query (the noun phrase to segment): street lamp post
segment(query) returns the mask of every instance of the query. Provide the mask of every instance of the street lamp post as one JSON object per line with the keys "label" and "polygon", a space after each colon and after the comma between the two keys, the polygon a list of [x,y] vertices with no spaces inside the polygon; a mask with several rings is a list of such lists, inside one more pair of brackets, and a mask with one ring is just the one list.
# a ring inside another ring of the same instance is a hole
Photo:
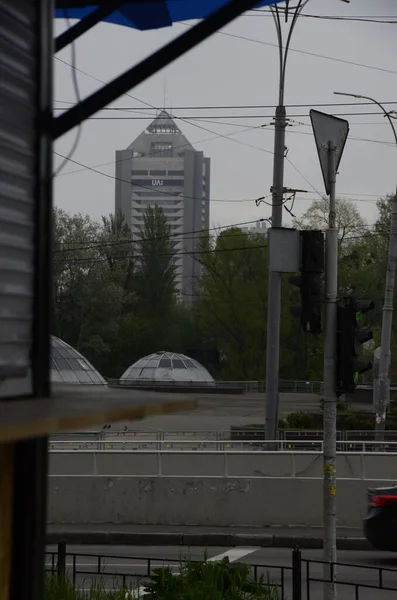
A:
{"label": "street lamp post", "polygon": [[[284,48],[283,43],[283,34],[279,6],[275,5],[270,7],[272,12],[277,31],[279,55],[279,91],[278,105],[275,112],[274,161],[273,165],[272,202],[272,216],[271,221],[272,227],[278,228],[282,227],[282,218],[284,198],[285,131],[287,123],[284,102],[285,81],[288,52],[293,31],[300,13],[310,0],[299,0],[294,10],[291,23]],[[280,338],[281,292],[281,273],[269,270],[268,277],[267,339],[266,358],[266,407],[265,440],[277,440],[278,416],[279,354]],[[288,17],[288,2],[285,13]]]}
{"label": "street lamp post", "polygon": [[[285,45],[283,47],[283,33],[281,21],[281,10],[278,5],[270,6],[277,32],[279,56],[279,96],[274,121],[275,127],[274,148],[273,181],[271,189],[272,195],[272,227],[282,227],[282,220],[284,196],[285,131],[287,123],[284,99],[286,68],[288,55],[292,34],[299,16],[310,0],[298,0],[295,7],[289,7],[289,0],[286,0],[285,16],[287,22],[289,10],[293,14]],[[265,439],[272,441],[277,440],[278,418],[278,405],[280,326],[281,304],[281,273],[269,271],[268,276],[267,338],[266,357],[266,404]],[[349,4],[350,0],[341,0]]]}
{"label": "street lamp post", "polygon": [[[384,302],[382,312],[382,318],[381,341],[378,378],[374,384],[374,401],[376,416],[376,438],[381,439],[385,427],[386,413],[390,398],[390,366],[392,326],[396,263],[397,259],[397,187],[396,192],[392,201],[391,214],[391,223],[389,237],[388,255],[385,286]],[[372,102],[380,108],[391,125],[397,149],[397,134],[395,126],[390,115],[386,110],[381,103],[370,97],[356,94],[351,94],[338,92],[334,92],[335,94],[354,97],[360,99],[364,99]]]}

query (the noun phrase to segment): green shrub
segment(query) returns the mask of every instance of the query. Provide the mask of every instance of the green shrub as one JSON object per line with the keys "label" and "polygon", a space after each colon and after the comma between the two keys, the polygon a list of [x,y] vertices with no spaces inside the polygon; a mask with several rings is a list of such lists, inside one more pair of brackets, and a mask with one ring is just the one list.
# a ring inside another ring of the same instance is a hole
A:
{"label": "green shrub", "polygon": [[135,598],[131,588],[117,587],[116,585],[113,590],[108,590],[102,583],[93,584],[86,592],[81,592],[74,589],[70,580],[66,578],[60,578],[56,575],[45,573],[45,587],[44,600],[129,600]]}
{"label": "green shrub", "polygon": [[55,575],[50,574],[46,574],[45,579],[45,589],[44,600],[82,600],[81,595],[73,589],[72,583],[67,579],[60,579]]}
{"label": "green shrub", "polygon": [[[169,567],[156,569],[147,584],[139,584],[145,588],[145,593],[141,600],[281,600],[278,587],[272,586],[270,580],[261,575],[257,582],[252,579],[250,572],[250,566],[242,563],[231,563],[227,557],[221,561],[211,562],[205,560],[201,562],[193,562],[187,561],[180,564],[177,572]],[[44,600],[131,600],[137,597],[132,591],[125,588],[116,588],[110,591],[100,584],[93,585],[87,592],[80,592],[73,589],[72,583],[67,579],[59,579],[56,575],[46,574]]]}
{"label": "green shrub", "polygon": [[285,420],[287,429],[317,429],[322,427],[322,416],[312,413],[308,413],[300,411],[298,412],[290,413]]}
{"label": "green shrub", "polygon": [[149,592],[148,599],[155,600],[275,600],[280,600],[280,595],[277,587],[272,587],[269,580],[265,581],[263,574],[256,583],[250,575],[250,569],[249,565],[237,563],[231,563],[227,557],[221,561],[215,562],[202,561],[197,563],[191,562],[182,563],[177,573],[173,572],[169,567],[157,569],[144,590]]}

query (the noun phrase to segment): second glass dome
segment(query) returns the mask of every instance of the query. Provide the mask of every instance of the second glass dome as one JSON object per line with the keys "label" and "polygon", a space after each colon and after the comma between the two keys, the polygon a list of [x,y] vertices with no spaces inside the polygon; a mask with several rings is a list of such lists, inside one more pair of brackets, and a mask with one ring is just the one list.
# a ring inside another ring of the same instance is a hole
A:
{"label": "second glass dome", "polygon": [[172,382],[179,383],[209,385],[215,385],[215,382],[210,373],[197,361],[184,355],[165,351],[160,351],[140,359],[129,367],[127,369],[120,378],[120,383],[124,384],[133,383],[155,383],[159,384]]}

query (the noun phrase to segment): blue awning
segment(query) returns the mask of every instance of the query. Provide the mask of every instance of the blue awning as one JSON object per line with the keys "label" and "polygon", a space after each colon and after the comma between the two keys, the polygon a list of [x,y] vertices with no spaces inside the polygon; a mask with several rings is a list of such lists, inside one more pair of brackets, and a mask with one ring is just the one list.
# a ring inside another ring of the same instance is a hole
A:
{"label": "blue awning", "polygon": [[[171,26],[173,22],[205,18],[218,9],[227,4],[227,0],[153,0],[139,1],[127,2],[113,13],[106,17],[104,21],[141,30],[151,30]],[[56,0],[55,18],[82,19],[100,6],[99,1],[91,4],[90,0]],[[255,8],[277,3],[284,0],[259,0]]]}

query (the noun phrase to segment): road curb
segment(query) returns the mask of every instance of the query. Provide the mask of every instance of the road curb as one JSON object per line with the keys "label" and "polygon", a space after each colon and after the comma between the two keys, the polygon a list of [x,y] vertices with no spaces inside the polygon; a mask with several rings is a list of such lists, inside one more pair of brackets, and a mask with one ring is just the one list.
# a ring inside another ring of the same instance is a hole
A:
{"label": "road curb", "polygon": [[[54,544],[64,542],[68,545],[119,545],[142,546],[182,546],[223,547],[250,546],[284,548],[321,549],[323,544],[323,539],[317,536],[271,535],[263,534],[229,533],[162,533],[140,532],[76,531],[65,531],[60,529],[47,532],[47,544]],[[341,550],[367,551],[373,549],[369,542],[363,537],[337,537],[337,548]]]}

